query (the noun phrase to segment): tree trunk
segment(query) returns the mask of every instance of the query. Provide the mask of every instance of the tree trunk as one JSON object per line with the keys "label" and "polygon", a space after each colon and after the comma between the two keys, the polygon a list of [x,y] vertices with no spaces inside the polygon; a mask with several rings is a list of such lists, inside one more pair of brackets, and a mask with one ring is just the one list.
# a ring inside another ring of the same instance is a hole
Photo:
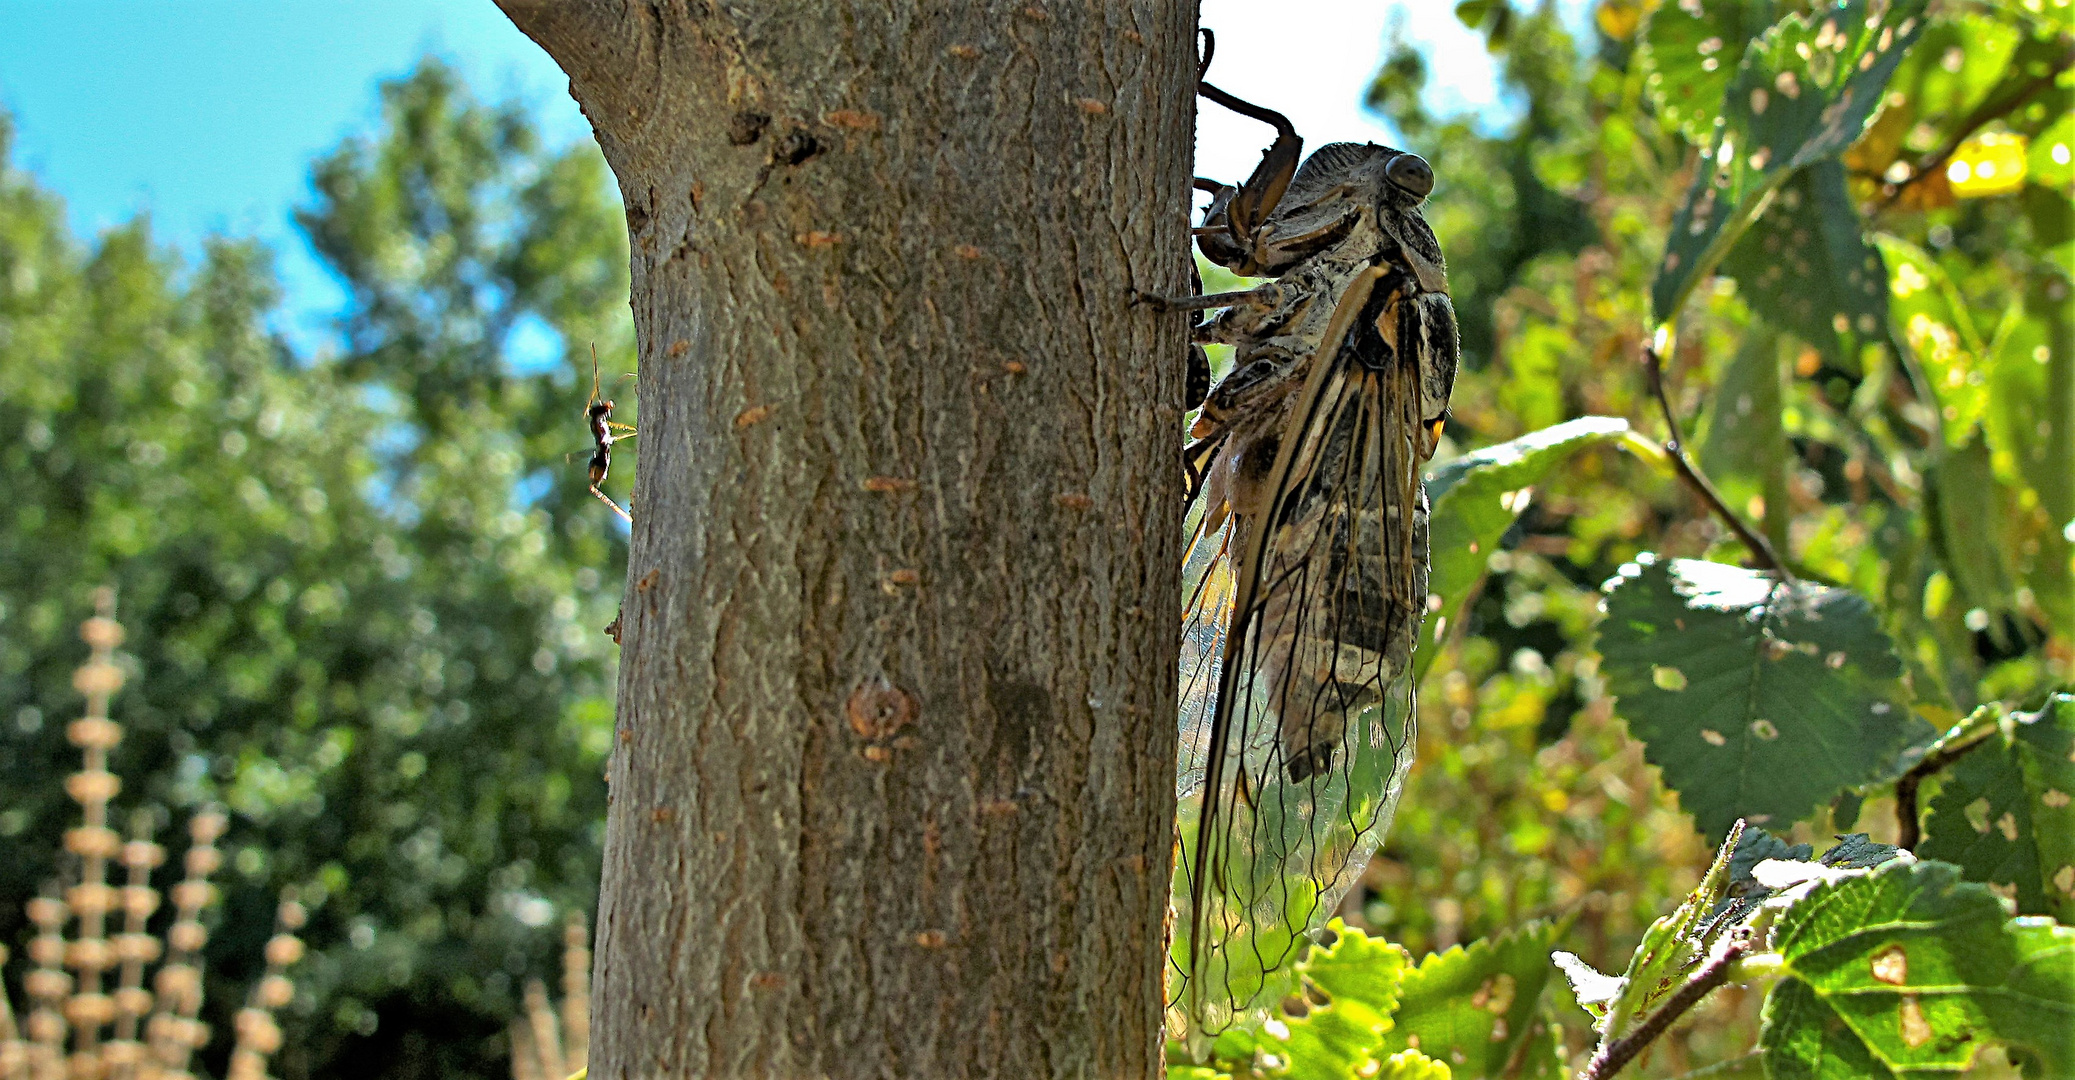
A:
{"label": "tree trunk", "polygon": [[639,462],[598,948],[593,1076],[1147,1076],[1159,1073],[1164,943],[1173,826],[1183,319],[1129,306],[1130,290],[1185,291],[1195,4],[1178,0],[702,4],[680,0],[499,0],[511,18],[561,64],[617,176],[627,208],[641,365]]}

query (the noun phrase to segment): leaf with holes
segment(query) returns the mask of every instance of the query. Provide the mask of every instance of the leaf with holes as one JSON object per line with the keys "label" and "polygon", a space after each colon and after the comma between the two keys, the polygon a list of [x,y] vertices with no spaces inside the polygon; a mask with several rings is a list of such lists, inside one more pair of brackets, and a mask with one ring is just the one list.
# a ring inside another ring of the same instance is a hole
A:
{"label": "leaf with holes", "polygon": [[1919,855],[1958,864],[1967,880],[1986,883],[2014,897],[2019,913],[2051,915],[2075,923],[2075,800],[2075,698],[2059,694],[2038,712],[2013,714],[1987,743],[1962,756],[1944,775],[1937,795],[1931,802]]}
{"label": "leaf with holes", "polygon": [[1958,868],[1944,863],[1896,861],[1873,871],[1818,883],[1780,914],[1771,937],[1785,976],[1766,1000],[1760,1048],[1773,1079],[1925,1076],[1962,1070],[1986,1044],[2003,1044],[2032,1077],[2064,1077],[2075,1067],[2075,930],[2038,919],[2007,919],[1992,892],[1960,879]]}
{"label": "leaf with holes", "polygon": [[1416,1049],[1450,1063],[1457,1078],[1541,1075],[1557,1061],[1552,1048],[1540,1046],[1551,1035],[1540,1008],[1543,991],[1553,971],[1549,953],[1558,929],[1552,923],[1534,922],[1503,935],[1426,956],[1404,979],[1392,1029],[1383,1037],[1384,1050]]}
{"label": "leaf with holes", "polygon": [[1645,73],[1645,85],[1661,119],[1680,130],[1690,142],[1703,147],[1713,145],[1725,95],[1749,42],[1770,26],[1774,18],[1775,0],[1686,0],[1661,4],[1649,16],[1642,34],[1638,56]]}
{"label": "leaf with holes", "polygon": [[[1430,501],[1430,593],[1441,598],[1440,612],[1449,617],[1484,572],[1493,549],[1529,502],[1522,494],[1576,454],[1590,447],[1624,442],[1634,438],[1626,419],[1590,415],[1537,431],[1507,442],[1468,453],[1431,470],[1424,478]],[[1421,672],[1437,650],[1421,649],[1414,660]]]}
{"label": "leaf with holes", "polygon": [[1861,345],[1886,340],[1888,321],[1888,277],[1880,252],[1866,242],[1857,208],[1846,186],[1845,166],[1835,159],[1824,159],[1800,169],[1784,183],[1764,217],[1746,231],[1722,262],[1721,271],[1736,279],[1752,308],[1773,325],[1816,347],[1831,367],[1857,372]]}
{"label": "leaf with holes", "polygon": [[2044,910],[2064,923],[2075,924],[2075,695],[2057,694],[2037,713],[2013,716],[2014,742],[2020,750],[2019,760],[2036,832],[2045,905]]}
{"label": "leaf with holes", "polygon": [[1598,645],[1609,690],[1618,697],[1617,709],[1679,800],[1707,836],[1722,837],[1739,817],[1783,827],[1840,792],[1891,774],[1898,752],[1914,738],[1929,739],[1930,727],[1911,715],[1900,679],[1903,668],[1866,600],[1847,590],[1794,582],[1724,564],[1645,555],[1609,581]]}
{"label": "leaf with holes", "polygon": [[1673,221],[1665,254],[1652,287],[1652,310],[1659,323],[1673,318],[1694,286],[1709,273],[1795,169],[1843,152],[1858,137],[1880,104],[1887,81],[1923,27],[1926,0],[1849,0],[1811,15],[1792,14],[1771,27],[1746,50],[1723,103],[1724,123],[1715,141],[1700,158],[1689,190]]}

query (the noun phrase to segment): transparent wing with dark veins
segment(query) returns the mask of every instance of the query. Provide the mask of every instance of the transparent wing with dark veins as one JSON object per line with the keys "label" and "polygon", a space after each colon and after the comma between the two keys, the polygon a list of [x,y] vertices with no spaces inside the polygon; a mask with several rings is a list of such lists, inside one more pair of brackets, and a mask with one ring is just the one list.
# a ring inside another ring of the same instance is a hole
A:
{"label": "transparent wing with dark veins", "polygon": [[1180,840],[1175,893],[1188,899],[1176,919],[1170,992],[1177,1035],[1213,1033],[1280,1000],[1290,989],[1288,969],[1358,876],[1389,821],[1411,758],[1412,710],[1405,673],[1426,599],[1426,506],[1415,470],[1427,452],[1419,346],[1430,334],[1419,322],[1431,309],[1400,290],[1362,287],[1342,298],[1356,314],[1322,352],[1283,428],[1270,496],[1253,515],[1193,507],[1181,678]]}

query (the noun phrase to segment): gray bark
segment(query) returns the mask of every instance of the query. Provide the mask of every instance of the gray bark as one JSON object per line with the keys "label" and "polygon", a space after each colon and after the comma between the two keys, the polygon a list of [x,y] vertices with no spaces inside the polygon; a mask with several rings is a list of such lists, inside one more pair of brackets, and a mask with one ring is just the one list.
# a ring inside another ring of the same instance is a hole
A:
{"label": "gray bark", "polygon": [[498,0],[512,19],[563,66],[623,190],[632,244],[632,303],[641,350],[639,462],[597,960],[592,1076],[1151,1076],[1160,1072],[1162,975],[1173,830],[1183,318],[1129,306],[1130,290],[1185,292],[1195,4],[1177,0],[705,4],[665,0]]}

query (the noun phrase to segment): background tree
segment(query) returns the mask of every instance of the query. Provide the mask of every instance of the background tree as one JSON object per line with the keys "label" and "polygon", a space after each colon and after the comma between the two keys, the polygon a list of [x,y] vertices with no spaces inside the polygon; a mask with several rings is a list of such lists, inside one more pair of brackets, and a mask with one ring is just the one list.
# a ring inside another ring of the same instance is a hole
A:
{"label": "background tree", "polygon": [[[117,584],[131,662],[151,674],[118,703],[129,736],[113,761],[132,805],[224,804],[232,811],[225,921],[210,968],[242,987],[280,886],[297,884],[313,910],[312,945],[278,1071],[284,1075],[495,1076],[524,974],[551,971],[562,911],[588,909],[595,891],[609,732],[609,589],[623,565],[623,539],[563,454],[585,447],[580,418],[592,341],[609,364],[627,355],[624,231],[595,147],[544,148],[522,110],[477,103],[447,68],[433,61],[383,89],[383,128],[320,159],[302,225],[349,290],[343,354],[299,357],[264,325],[277,294],[264,251],[231,240],[214,243],[193,270],[154,246],[142,219],[83,247],[65,232],[57,203],[19,171],[0,172],[0,426],[19,435],[0,448],[0,678],[1,758],[0,939],[23,941],[22,900],[59,873],[42,838],[62,827],[67,800],[50,780],[74,754],[63,738],[78,647],[72,632],[94,583]],[[227,1039],[229,1011],[211,1018]]]}

